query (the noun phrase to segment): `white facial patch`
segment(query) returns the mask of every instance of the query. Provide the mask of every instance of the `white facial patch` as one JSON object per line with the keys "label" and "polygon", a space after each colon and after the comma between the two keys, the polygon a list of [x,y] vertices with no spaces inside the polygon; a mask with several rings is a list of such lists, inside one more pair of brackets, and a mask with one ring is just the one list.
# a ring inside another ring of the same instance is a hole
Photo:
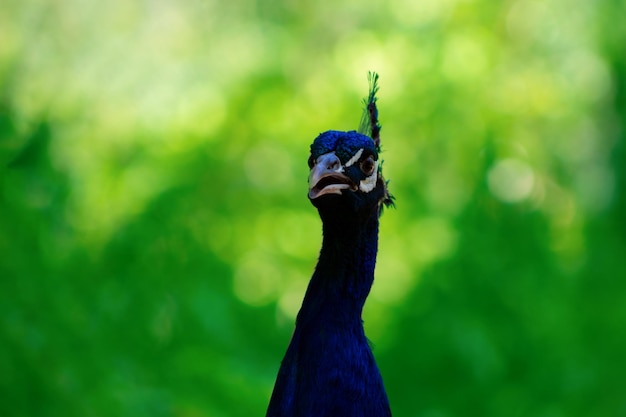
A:
{"label": "white facial patch", "polygon": [[[360,181],[359,189],[364,192],[369,192],[373,190],[375,188],[377,180],[378,168],[378,161],[375,161],[375,165],[373,174],[363,180]],[[359,151],[360,152],[363,150]]]}
{"label": "white facial patch", "polygon": [[346,168],[351,166],[359,160],[362,154],[364,149],[362,147],[351,159],[346,162],[345,166]]}

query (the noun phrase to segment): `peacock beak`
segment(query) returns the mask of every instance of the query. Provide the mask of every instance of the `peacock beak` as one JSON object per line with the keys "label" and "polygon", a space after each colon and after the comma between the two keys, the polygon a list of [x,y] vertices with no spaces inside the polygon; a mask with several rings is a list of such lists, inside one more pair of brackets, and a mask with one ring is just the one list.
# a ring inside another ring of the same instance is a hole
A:
{"label": "peacock beak", "polygon": [[309,177],[309,198],[314,199],[326,194],[341,194],[341,190],[346,189],[350,189],[356,191],[357,187],[349,177],[343,173],[344,169],[339,159],[334,152],[330,152],[321,156],[316,160],[315,164],[311,170]]}

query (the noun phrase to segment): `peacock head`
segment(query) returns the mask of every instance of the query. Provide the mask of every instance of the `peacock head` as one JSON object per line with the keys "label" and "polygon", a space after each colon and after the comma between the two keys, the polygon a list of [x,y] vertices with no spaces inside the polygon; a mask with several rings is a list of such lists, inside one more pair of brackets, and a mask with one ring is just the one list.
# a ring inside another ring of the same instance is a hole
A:
{"label": "peacock head", "polygon": [[330,205],[335,207],[339,204],[355,211],[392,204],[392,199],[387,190],[387,185],[382,174],[382,167],[379,160],[379,150],[373,139],[363,134],[353,131],[344,132],[331,130],[321,134],[316,138],[311,146],[311,154],[308,162],[310,170],[308,195],[313,205],[320,209],[324,208]]}

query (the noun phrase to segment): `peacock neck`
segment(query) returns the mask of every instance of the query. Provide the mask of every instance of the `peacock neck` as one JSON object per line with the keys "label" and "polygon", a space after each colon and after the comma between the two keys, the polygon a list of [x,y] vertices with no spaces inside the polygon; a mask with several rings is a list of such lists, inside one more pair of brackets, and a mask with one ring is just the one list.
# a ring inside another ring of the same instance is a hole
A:
{"label": "peacock neck", "polygon": [[317,265],[308,287],[297,322],[318,320],[322,317],[340,321],[361,322],[361,313],[367,297],[373,284],[378,242],[379,217],[377,208],[366,215],[354,216],[322,216],[323,224],[323,241]]}

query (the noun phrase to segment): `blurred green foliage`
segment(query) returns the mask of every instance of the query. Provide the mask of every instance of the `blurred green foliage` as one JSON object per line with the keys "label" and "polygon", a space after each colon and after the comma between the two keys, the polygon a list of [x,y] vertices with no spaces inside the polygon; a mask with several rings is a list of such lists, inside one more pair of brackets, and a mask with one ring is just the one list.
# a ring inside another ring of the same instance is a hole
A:
{"label": "blurred green foliage", "polygon": [[262,416],[321,242],[319,219],[306,197],[308,145],[321,130],[357,128],[368,69],[381,73],[380,111],[386,173],[398,207],[383,214],[376,281],[364,315],[395,415],[426,417],[468,416],[601,417],[626,416],[626,265],[626,146],[626,46],[625,3],[617,1],[514,0],[500,3],[483,0],[428,0],[279,2],[194,0],[25,2],[5,0],[0,17],[0,416]]}

